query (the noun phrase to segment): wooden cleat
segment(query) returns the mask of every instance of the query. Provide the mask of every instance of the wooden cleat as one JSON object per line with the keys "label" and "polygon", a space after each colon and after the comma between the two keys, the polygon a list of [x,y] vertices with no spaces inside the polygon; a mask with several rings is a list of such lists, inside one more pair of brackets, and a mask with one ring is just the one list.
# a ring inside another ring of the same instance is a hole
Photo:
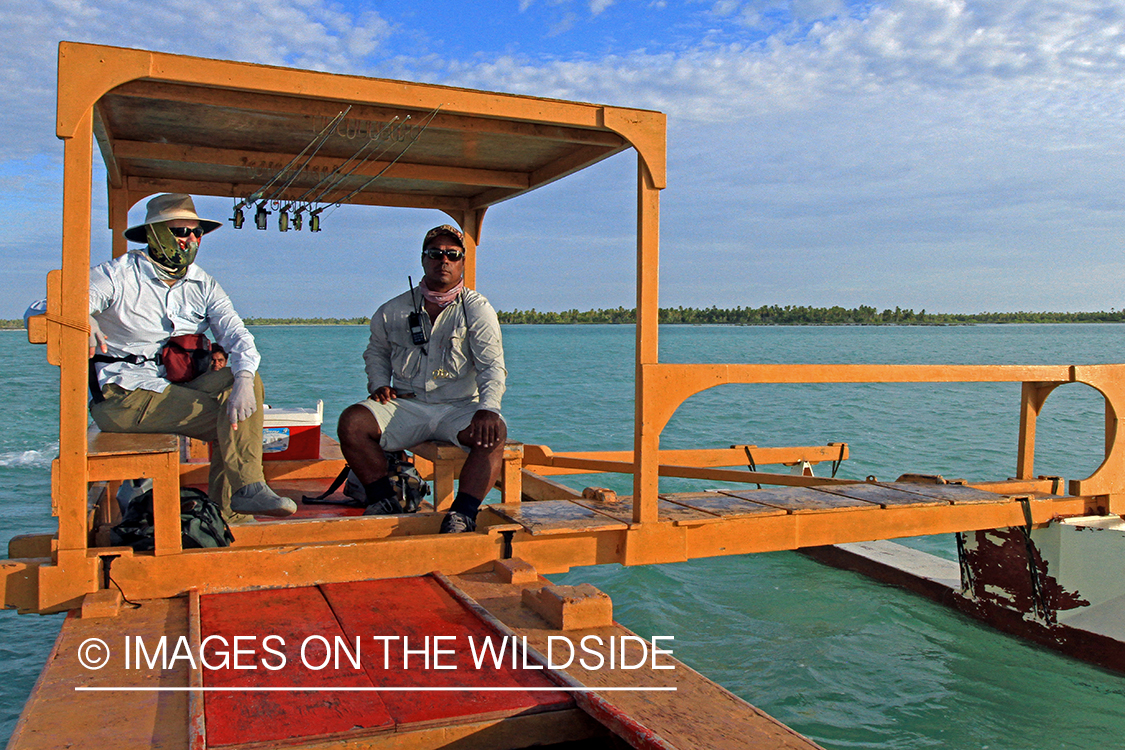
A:
{"label": "wooden cleat", "polygon": [[612,601],[607,595],[588,583],[575,586],[564,586],[550,585],[537,589],[524,589],[522,596],[522,603],[545,619],[554,629],[563,631],[612,626]]}
{"label": "wooden cleat", "polygon": [[521,559],[515,558],[504,560],[496,560],[493,564],[493,571],[502,583],[511,584],[521,584],[536,583],[539,579],[538,573],[532,565]]}
{"label": "wooden cleat", "polygon": [[81,617],[85,619],[111,617],[115,617],[119,614],[121,605],[123,601],[123,597],[120,591],[112,589],[104,589],[87,594],[83,599],[81,607]]}
{"label": "wooden cleat", "polygon": [[583,498],[608,503],[614,503],[619,500],[615,491],[606,488],[596,487],[588,487],[583,490],[582,495]]}

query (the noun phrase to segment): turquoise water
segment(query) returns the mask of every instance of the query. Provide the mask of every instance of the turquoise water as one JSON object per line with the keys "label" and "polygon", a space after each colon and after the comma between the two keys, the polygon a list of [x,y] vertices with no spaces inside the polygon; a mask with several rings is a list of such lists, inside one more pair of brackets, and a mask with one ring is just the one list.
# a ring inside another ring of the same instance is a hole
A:
{"label": "turquoise water", "polygon": [[[614,566],[578,569],[555,579],[563,583],[591,582],[614,597],[616,619],[642,635],[673,635],[677,657],[827,748],[925,748],[1014,750],[1125,748],[1125,678],[1043,651],[989,630],[918,597],[822,566],[793,553],[772,553],[630,569]],[[840,470],[841,476],[892,478],[908,470],[976,480],[1008,477],[1014,470],[1020,385],[900,385],[723,386],[693,397],[674,416],[663,436],[663,447],[850,443],[852,457]],[[663,327],[660,358],[668,362],[792,362],[1062,364],[1125,361],[1125,326],[1063,325],[942,328],[799,328]],[[510,378],[504,408],[514,438],[563,450],[631,448],[633,328],[512,326],[504,330]],[[57,450],[57,373],[21,332],[0,332],[0,400],[9,428],[0,432],[0,544],[16,534],[54,529],[49,510],[49,465]],[[343,408],[364,394],[361,355],[367,331],[358,327],[257,328],[268,401],[275,406],[309,406],[322,397],[329,427]],[[1040,422],[1036,472],[1083,478],[1101,462],[1102,403],[1087,386],[1065,386],[1051,396]],[[0,612],[0,737],[8,737],[61,624],[60,617],[21,616]],[[950,558],[953,552],[948,536],[908,540],[909,544]],[[630,492],[629,478],[575,477],[574,487],[596,484]],[[687,489],[691,482],[668,480],[664,489]]]}

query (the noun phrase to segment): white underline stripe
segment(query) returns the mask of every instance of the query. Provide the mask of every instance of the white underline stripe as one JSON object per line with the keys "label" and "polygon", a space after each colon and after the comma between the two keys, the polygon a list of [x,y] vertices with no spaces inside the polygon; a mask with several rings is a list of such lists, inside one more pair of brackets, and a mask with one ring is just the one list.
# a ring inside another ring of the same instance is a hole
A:
{"label": "white underline stripe", "polygon": [[126,686],[114,687],[78,686],[73,690],[85,692],[110,692],[114,691],[127,692],[431,692],[435,691],[456,692],[638,692],[677,691],[676,687],[520,687],[299,687],[295,686],[289,687],[132,687]]}

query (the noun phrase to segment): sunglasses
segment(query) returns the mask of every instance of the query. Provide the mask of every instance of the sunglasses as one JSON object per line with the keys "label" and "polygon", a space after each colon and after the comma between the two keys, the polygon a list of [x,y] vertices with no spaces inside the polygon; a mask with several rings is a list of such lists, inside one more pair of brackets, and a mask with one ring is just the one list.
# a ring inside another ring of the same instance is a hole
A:
{"label": "sunglasses", "polygon": [[443,256],[451,261],[458,261],[464,258],[465,254],[463,250],[446,250],[435,248],[430,248],[423,251],[423,255],[433,260],[441,259]]}
{"label": "sunglasses", "polygon": [[192,228],[184,227],[169,227],[169,230],[174,237],[179,238],[186,238],[192,235],[194,235],[197,239],[202,237],[204,233],[203,227],[196,227]]}

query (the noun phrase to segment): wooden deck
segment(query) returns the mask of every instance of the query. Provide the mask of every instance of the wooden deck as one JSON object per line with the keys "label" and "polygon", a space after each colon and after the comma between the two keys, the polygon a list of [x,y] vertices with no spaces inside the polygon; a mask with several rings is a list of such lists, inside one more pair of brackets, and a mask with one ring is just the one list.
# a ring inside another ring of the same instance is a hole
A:
{"label": "wooden deck", "polygon": [[[817,745],[673,658],[660,657],[676,668],[669,670],[589,669],[577,659],[571,667],[559,670],[573,685],[596,689],[594,693],[577,693],[578,702],[587,712],[616,728],[618,734],[634,747],[734,749],[749,750],[816,750]],[[464,575],[453,578],[453,584],[495,618],[499,627],[505,628],[541,654],[547,654],[550,637],[563,634],[523,604],[523,591],[544,585],[542,579],[520,583],[502,583],[493,573]],[[603,644],[632,633],[614,622],[603,626],[575,629],[564,633],[569,640],[577,643],[587,636],[597,636]],[[674,687],[674,692],[646,692],[621,690],[630,687]],[[608,661],[607,649],[598,647],[597,651]],[[597,688],[615,690],[596,693]]]}
{"label": "wooden deck", "polygon": [[[774,487],[750,490],[721,490],[691,493],[661,494],[658,506],[658,521],[669,522],[675,526],[695,526],[728,520],[810,514],[870,512],[895,508],[949,507],[955,505],[1000,505],[1016,502],[1013,495],[987,492],[960,485],[940,485],[858,482],[853,484],[835,484],[818,487]],[[506,521],[516,524],[533,536],[623,529],[633,526],[632,497],[624,496],[615,503],[585,499],[553,500],[507,505],[501,504],[486,506],[490,511]]]}
{"label": "wooden deck", "polygon": [[[611,732],[635,748],[745,748],[811,750],[819,747],[669,656],[661,656],[662,670],[609,668],[608,644],[634,634],[607,619],[597,626],[564,631],[525,605],[526,590],[537,591],[548,583],[525,564],[520,583],[494,572],[449,578],[440,575],[153,600],[111,618],[69,617],[11,740],[10,750],[68,747],[161,748],[323,747],[504,749],[580,741],[583,747],[612,747]],[[590,635],[601,637],[602,668],[548,669],[536,661],[553,635],[573,642]],[[477,666],[467,639],[482,640],[509,641],[513,658]],[[167,636],[167,655],[180,654],[170,665],[139,663],[132,647],[127,657],[124,638],[143,641],[149,654],[162,636]],[[101,638],[113,653],[104,668],[90,669],[79,663],[91,638]],[[347,645],[338,662],[332,660],[326,644]],[[440,665],[433,638],[444,638]],[[516,642],[531,648],[514,659]]]}

